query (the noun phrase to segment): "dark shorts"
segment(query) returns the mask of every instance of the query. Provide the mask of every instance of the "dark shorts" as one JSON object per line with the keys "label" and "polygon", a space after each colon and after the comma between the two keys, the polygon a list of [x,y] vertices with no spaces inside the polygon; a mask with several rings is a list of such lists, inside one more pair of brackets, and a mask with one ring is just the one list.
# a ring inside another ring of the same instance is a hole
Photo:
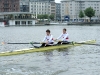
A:
{"label": "dark shorts", "polygon": [[48,45],[45,43],[44,43],[40,46],[43,47],[51,46],[55,43],[53,42],[49,43]]}
{"label": "dark shorts", "polygon": [[56,43],[58,44],[69,44],[71,42],[65,41],[61,41],[61,42]]}

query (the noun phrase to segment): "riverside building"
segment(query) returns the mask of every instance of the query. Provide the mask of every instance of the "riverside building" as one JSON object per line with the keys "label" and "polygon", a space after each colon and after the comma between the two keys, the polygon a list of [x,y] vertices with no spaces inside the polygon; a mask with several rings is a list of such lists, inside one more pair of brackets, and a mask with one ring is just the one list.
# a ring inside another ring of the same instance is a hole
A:
{"label": "riverside building", "polygon": [[19,0],[0,0],[0,12],[19,12],[20,11],[20,7]]}
{"label": "riverside building", "polygon": [[49,1],[42,1],[38,2],[30,2],[29,5],[29,9],[30,7],[29,11],[34,14],[37,19],[37,15],[40,14],[46,14],[51,15],[51,14],[55,15],[56,13],[56,9],[55,2],[53,1],[47,2]]}
{"label": "riverside building", "polygon": [[32,18],[32,13],[26,12],[3,12],[1,13],[0,14],[0,24],[2,24],[2,26],[11,26],[15,25],[13,26],[26,25],[24,26],[29,25],[35,25],[35,20],[33,16]]}
{"label": "riverside building", "polygon": [[85,17],[81,19],[80,17],[79,19],[79,13],[82,9],[83,13],[85,9],[89,7],[92,7],[95,11],[95,15],[96,16],[92,17],[93,22],[94,21],[100,20],[100,0],[62,0],[61,3],[61,18],[63,21],[65,17],[68,16],[69,16],[71,21],[77,21],[75,22],[82,21],[88,21],[89,18],[85,16]]}
{"label": "riverside building", "polygon": [[56,3],[56,20],[59,21],[61,20],[61,4],[60,3]]}

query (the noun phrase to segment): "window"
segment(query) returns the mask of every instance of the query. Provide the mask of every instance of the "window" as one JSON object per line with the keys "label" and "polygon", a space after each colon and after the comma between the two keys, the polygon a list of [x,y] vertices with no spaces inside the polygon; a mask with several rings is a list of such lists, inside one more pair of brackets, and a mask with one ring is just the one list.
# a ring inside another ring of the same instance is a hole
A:
{"label": "window", "polygon": [[20,21],[15,21],[15,25],[20,25]]}
{"label": "window", "polygon": [[32,21],[28,21],[28,25],[32,25]]}
{"label": "window", "polygon": [[61,5],[64,6],[64,4]]}
{"label": "window", "polygon": [[22,21],[22,23],[21,21],[22,25],[26,25],[26,21]]}
{"label": "window", "polygon": [[99,4],[96,5],[99,6]]}

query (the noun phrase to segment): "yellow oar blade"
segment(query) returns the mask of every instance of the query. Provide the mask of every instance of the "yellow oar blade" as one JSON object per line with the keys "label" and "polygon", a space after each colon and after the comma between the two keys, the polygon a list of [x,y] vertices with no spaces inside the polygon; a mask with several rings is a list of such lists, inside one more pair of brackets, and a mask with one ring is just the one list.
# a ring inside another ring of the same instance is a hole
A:
{"label": "yellow oar blade", "polygon": [[3,42],[1,44],[3,45],[7,43]]}

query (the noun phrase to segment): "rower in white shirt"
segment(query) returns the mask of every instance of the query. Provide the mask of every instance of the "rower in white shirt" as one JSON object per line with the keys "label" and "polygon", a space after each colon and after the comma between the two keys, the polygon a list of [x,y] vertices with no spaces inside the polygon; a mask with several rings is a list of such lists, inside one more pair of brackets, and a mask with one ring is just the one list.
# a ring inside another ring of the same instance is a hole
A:
{"label": "rower in white shirt", "polygon": [[48,28],[46,31],[46,35],[43,40],[42,42],[46,42],[42,44],[41,47],[44,47],[53,45],[54,42],[53,37],[50,33],[50,30]]}
{"label": "rower in white shirt", "polygon": [[61,40],[56,44],[68,44],[69,42],[68,43],[69,35],[67,32],[66,27],[65,29],[64,27],[63,32],[56,40],[58,40],[62,38],[62,40]]}

